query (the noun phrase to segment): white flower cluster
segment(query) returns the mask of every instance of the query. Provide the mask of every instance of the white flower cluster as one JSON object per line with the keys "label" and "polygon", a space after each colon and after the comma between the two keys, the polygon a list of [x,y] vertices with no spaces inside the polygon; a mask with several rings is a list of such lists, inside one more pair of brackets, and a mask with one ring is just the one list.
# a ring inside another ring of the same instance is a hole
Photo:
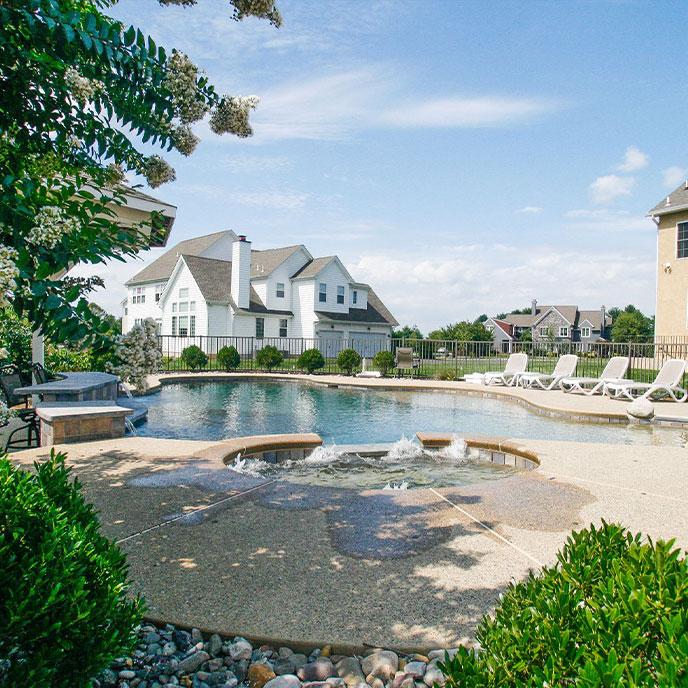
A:
{"label": "white flower cluster", "polygon": [[12,411],[8,408],[4,402],[0,401],[0,426],[3,426],[7,424],[12,416],[14,415]]}
{"label": "white flower cluster", "polygon": [[256,96],[225,96],[217,107],[213,112],[210,118],[209,124],[212,131],[217,134],[232,133],[243,138],[251,136],[253,132],[249,122],[249,115],[251,110],[255,108],[261,100]]}
{"label": "white flower cluster", "polygon": [[155,188],[165,183],[173,181],[177,178],[174,170],[164,159],[157,155],[154,155],[147,158],[141,171],[150,186]]}
{"label": "white flower cluster", "polygon": [[124,171],[120,165],[115,163],[109,163],[105,171],[107,176],[108,183],[112,185],[117,185],[123,182],[125,178],[125,174]]}
{"label": "white flower cluster", "polygon": [[198,73],[198,69],[184,53],[176,51],[170,57],[164,82],[164,86],[170,91],[176,114],[183,124],[187,124],[202,119],[209,107],[198,90],[196,81]]}
{"label": "white flower cluster", "polygon": [[63,209],[56,206],[44,206],[37,213],[34,219],[35,223],[29,232],[26,238],[27,242],[37,246],[42,246],[50,249],[55,247],[64,236],[77,229],[79,225],[78,221],[74,218],[70,218]]}
{"label": "white flower cluster", "polygon": [[0,307],[6,307],[8,304],[8,296],[16,287],[16,279],[18,275],[18,270],[16,263],[18,255],[15,249],[0,245]]}
{"label": "white flower cluster", "polygon": [[104,84],[98,80],[89,79],[81,75],[77,70],[72,67],[68,67],[64,73],[65,82],[70,92],[79,102],[83,103],[93,98],[96,94],[104,89]]}
{"label": "white flower cluster", "polygon": [[172,140],[176,149],[182,154],[188,156],[192,154],[200,140],[199,138],[194,135],[191,129],[188,125],[183,125],[174,128],[172,132]]}
{"label": "white flower cluster", "polygon": [[158,372],[162,359],[162,354],[158,345],[157,328],[155,321],[147,318],[142,324],[136,325],[125,335],[119,337],[116,354],[121,362],[118,366],[109,366],[110,372],[119,376],[122,380],[131,384],[140,392],[145,392],[147,387],[146,376]]}

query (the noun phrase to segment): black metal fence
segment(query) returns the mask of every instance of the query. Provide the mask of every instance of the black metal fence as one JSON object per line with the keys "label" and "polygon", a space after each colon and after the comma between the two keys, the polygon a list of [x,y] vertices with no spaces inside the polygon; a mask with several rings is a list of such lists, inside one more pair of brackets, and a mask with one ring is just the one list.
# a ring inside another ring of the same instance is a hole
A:
{"label": "black metal fence", "polygon": [[189,346],[198,346],[205,354],[207,359],[203,365],[197,365],[195,370],[216,371],[224,370],[218,363],[218,352],[225,347],[235,347],[241,360],[237,369],[245,371],[265,371],[265,367],[258,364],[257,353],[266,346],[273,346],[282,354],[282,360],[271,370],[282,372],[300,372],[298,357],[307,349],[318,349],[323,355],[325,367],[316,372],[334,374],[342,372],[337,363],[337,357],[342,350],[351,348],[358,352],[368,370],[376,369],[375,355],[382,351],[394,352],[399,348],[412,349],[413,370],[394,371],[398,374],[433,379],[460,379],[471,373],[502,370],[510,353],[523,352],[528,354],[528,370],[540,372],[551,372],[559,356],[566,354],[576,354],[579,358],[576,375],[597,377],[612,356],[628,356],[631,362],[626,376],[639,381],[652,381],[663,364],[669,358],[688,359],[688,339],[673,338],[649,343],[513,342],[507,352],[496,351],[492,342],[441,340],[392,339],[386,337],[354,338],[290,338],[216,337],[203,336],[189,337],[159,336],[163,356],[162,371],[167,372],[192,370],[187,357],[182,354]]}

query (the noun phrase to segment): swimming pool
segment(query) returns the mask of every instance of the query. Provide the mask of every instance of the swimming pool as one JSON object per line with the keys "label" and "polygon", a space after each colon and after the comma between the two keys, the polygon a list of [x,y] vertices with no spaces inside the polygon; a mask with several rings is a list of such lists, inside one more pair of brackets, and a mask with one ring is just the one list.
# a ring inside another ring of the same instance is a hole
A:
{"label": "swimming pool", "polygon": [[440,391],[389,391],[335,388],[289,381],[245,380],[167,384],[160,393],[142,397],[141,401],[149,407],[148,421],[137,429],[138,435],[166,438],[217,440],[247,435],[312,432],[319,434],[326,444],[362,444],[374,442],[393,442],[404,436],[413,437],[417,431],[448,432],[460,435],[484,435],[520,438],[639,444],[685,444],[685,435],[681,430],[645,426],[580,423],[538,415],[519,405],[506,400],[492,399]]}

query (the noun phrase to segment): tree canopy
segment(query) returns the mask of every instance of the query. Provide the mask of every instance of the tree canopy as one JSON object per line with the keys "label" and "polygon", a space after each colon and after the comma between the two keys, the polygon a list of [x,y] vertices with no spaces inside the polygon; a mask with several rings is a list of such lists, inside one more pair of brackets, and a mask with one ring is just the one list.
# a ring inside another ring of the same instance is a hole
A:
{"label": "tree canopy", "polygon": [[[183,52],[165,50],[133,25],[128,27],[103,12],[117,0],[13,0],[9,3],[0,2],[0,249],[0,307],[8,305],[55,341],[91,340],[97,347],[109,342],[109,327],[89,305],[87,295],[99,281],[58,277],[77,262],[96,264],[109,259],[126,259],[148,245],[148,234],[161,231],[163,218],[154,213],[144,226],[124,228],[117,221],[117,207],[125,204],[124,174],[139,174],[154,188],[176,178],[173,168],[158,154],[149,155],[140,150],[144,144],[190,156],[199,141],[190,126],[208,115],[211,130],[218,134],[230,133],[243,138],[252,134],[248,114],[257,106],[258,98],[217,94],[207,78]],[[282,22],[273,0],[230,0],[234,20],[254,14],[278,26]],[[196,0],[161,0],[161,4],[194,5]]]}
{"label": "tree canopy", "polygon": [[395,339],[423,339],[423,335],[417,325],[405,325],[396,330],[393,331],[392,336]]}
{"label": "tree canopy", "polygon": [[430,332],[429,337],[431,339],[466,341],[492,341],[492,333],[478,320],[473,322],[464,321],[446,325],[446,326]]}
{"label": "tree canopy", "polygon": [[611,337],[613,342],[646,342],[652,340],[654,333],[654,318],[646,316],[638,309],[632,305],[627,305],[623,311],[618,308],[610,309],[609,313],[613,316],[613,321]]}

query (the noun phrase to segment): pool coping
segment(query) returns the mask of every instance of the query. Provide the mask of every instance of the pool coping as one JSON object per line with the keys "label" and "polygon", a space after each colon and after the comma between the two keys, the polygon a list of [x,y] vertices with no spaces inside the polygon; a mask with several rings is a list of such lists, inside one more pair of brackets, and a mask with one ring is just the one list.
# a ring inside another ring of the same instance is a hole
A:
{"label": "pool coping", "polygon": [[[625,410],[619,412],[590,409],[564,408],[541,402],[541,395],[557,394],[556,390],[551,392],[507,387],[487,387],[465,382],[412,379],[412,383],[406,378],[355,378],[338,375],[310,375],[298,373],[284,373],[244,372],[238,373],[208,372],[188,373],[165,373],[148,376],[148,393],[158,393],[165,384],[213,382],[237,380],[261,380],[294,382],[341,389],[363,389],[385,391],[441,391],[485,398],[502,399],[521,405],[540,415],[583,423],[638,424],[674,428],[686,428],[688,424],[688,415],[684,418],[670,414],[669,409],[677,405],[673,402],[652,402],[658,412],[652,420],[630,419]],[[588,400],[594,404],[602,400],[598,397],[586,397],[575,395],[575,399]],[[661,413],[664,409],[658,404],[667,404],[667,413]]]}

